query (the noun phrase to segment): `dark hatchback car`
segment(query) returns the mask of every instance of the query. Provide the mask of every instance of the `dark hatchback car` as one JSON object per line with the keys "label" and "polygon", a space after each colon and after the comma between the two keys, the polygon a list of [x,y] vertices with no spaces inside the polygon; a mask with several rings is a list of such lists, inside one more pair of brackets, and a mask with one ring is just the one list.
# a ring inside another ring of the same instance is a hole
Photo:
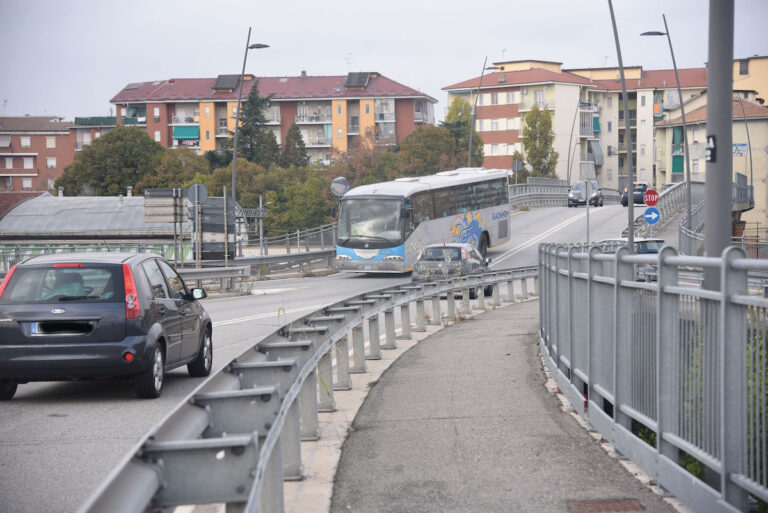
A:
{"label": "dark hatchback car", "polygon": [[[451,243],[447,244],[434,244],[426,246],[417,257],[412,274],[412,281],[432,281],[454,277],[480,273],[485,272],[491,261],[490,257],[483,258],[479,252],[470,244],[462,243]],[[484,290],[486,297],[492,293],[492,286],[488,286]],[[470,290],[470,298],[477,298],[478,290]]]}
{"label": "dark hatchback car", "polygon": [[[649,184],[645,182],[633,182],[633,204],[644,204],[644,200],[643,198],[644,194],[649,187]],[[621,202],[622,206],[628,206],[628,189],[626,186],[622,194]]]}
{"label": "dark hatchback car", "polygon": [[587,181],[578,181],[573,183],[569,191],[567,203],[568,207],[574,207],[580,205],[586,205],[587,201],[587,194],[589,194],[589,204],[596,206],[604,206],[604,198],[602,189],[599,186],[597,180],[589,180],[589,190]]}
{"label": "dark hatchback car", "polygon": [[13,398],[19,384],[34,381],[57,381],[122,377],[132,379],[138,397],[153,398],[160,396],[167,371],[187,364],[190,376],[208,376],[212,365],[212,322],[198,300],[207,296],[203,289],[188,289],[182,279],[169,263],[156,255],[120,253],[70,253],[33,257],[13,267],[0,285],[0,400]]}

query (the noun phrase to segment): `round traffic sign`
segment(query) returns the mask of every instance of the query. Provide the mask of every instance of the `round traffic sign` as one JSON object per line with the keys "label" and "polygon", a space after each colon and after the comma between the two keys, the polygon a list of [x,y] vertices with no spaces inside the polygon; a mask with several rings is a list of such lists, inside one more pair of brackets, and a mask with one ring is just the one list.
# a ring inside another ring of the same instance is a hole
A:
{"label": "round traffic sign", "polygon": [[646,223],[650,225],[654,225],[658,223],[660,219],[660,213],[657,208],[652,207],[648,207],[644,213],[644,219]]}
{"label": "round traffic sign", "polygon": [[643,195],[644,203],[648,206],[653,207],[658,203],[659,199],[659,195],[656,190],[652,189],[647,189]]}

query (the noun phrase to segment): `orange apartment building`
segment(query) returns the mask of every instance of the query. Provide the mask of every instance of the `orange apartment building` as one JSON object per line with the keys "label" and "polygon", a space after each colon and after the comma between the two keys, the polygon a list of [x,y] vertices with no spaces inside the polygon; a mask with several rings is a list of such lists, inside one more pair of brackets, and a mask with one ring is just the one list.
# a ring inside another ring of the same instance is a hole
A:
{"label": "orange apartment building", "polygon": [[[245,74],[242,86],[242,97],[244,102],[257,80],[260,97],[272,97],[265,114],[279,144],[283,141],[291,125],[296,123],[301,131],[311,162],[330,162],[334,152],[346,153],[368,135],[374,136],[377,144],[394,144],[403,140],[419,125],[434,124],[434,98],[374,72],[358,72],[340,76],[309,76],[303,72],[297,77],[257,77]],[[201,153],[223,149],[226,140],[234,130],[240,75],[220,75],[216,78],[172,79],[129,84],[109,101],[117,107],[117,125],[135,125],[146,129],[151,138],[166,147],[187,147]]]}

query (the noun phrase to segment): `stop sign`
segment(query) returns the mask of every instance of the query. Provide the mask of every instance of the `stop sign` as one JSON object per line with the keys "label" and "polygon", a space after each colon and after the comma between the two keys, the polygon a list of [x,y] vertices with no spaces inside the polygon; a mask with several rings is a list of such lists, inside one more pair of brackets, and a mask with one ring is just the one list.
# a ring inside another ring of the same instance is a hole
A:
{"label": "stop sign", "polygon": [[659,195],[656,190],[652,189],[647,189],[643,196],[644,203],[649,206],[654,206],[658,203],[659,199]]}

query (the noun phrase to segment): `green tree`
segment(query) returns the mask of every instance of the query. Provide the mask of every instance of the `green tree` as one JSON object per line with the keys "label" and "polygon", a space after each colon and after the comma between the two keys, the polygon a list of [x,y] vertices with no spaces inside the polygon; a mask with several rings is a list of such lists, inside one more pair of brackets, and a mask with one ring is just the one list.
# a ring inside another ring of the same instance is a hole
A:
{"label": "green tree", "polygon": [[241,110],[239,114],[240,124],[238,131],[238,156],[242,157],[251,162],[259,162],[259,157],[263,152],[263,145],[267,140],[264,135],[265,131],[271,131],[266,127],[267,121],[265,111],[269,104],[272,97],[261,97],[258,89],[259,79],[254,79],[254,84],[245,102],[242,103]]}
{"label": "green tree", "polygon": [[278,143],[273,131],[270,129],[264,129],[261,133],[258,152],[256,156],[255,162],[259,165],[266,169],[274,165],[279,164],[281,155]]}
{"label": "green tree", "polygon": [[56,186],[63,186],[66,195],[117,195],[124,192],[128,186],[135,186],[147,176],[155,172],[165,152],[164,148],[149,137],[145,131],[137,127],[119,127],[111,130],[76,154],[73,163],[66,167],[61,177],[56,180]]}
{"label": "green tree", "polygon": [[229,150],[214,150],[206,151],[203,156],[209,163],[209,169],[211,172],[216,169],[220,167],[225,167],[231,164],[232,156],[231,147]]}
{"label": "green tree", "polygon": [[347,153],[336,153],[332,163],[327,169],[325,175],[329,181],[338,176],[343,176],[348,179],[352,188],[360,185],[392,180],[400,176],[399,165],[399,155],[394,147],[375,144],[375,136],[372,132],[361,136],[360,140],[353,144]]}
{"label": "green tree", "polygon": [[523,156],[519,151],[515,150],[512,156],[512,161],[518,161],[522,163],[522,167],[516,174],[516,178],[514,171],[510,178],[510,183],[514,184],[516,179],[519,184],[525,184],[527,181],[527,177],[530,176],[530,172],[526,164],[525,160]]}
{"label": "green tree", "polygon": [[413,176],[423,176],[461,166],[457,159],[455,141],[448,128],[431,125],[426,125],[417,128],[401,143],[400,152],[400,170],[402,174]]}
{"label": "green tree", "polygon": [[527,161],[532,168],[532,176],[555,177],[555,170],[559,155],[554,149],[554,133],[552,127],[552,116],[550,110],[541,110],[535,103],[525,116],[522,134],[522,142],[527,155]]}
{"label": "green tree", "polygon": [[[457,157],[457,161],[463,166],[467,161],[467,152],[469,145],[469,128],[472,123],[472,107],[466,99],[460,96],[456,96],[452,101],[445,119],[441,126],[448,129],[455,141],[455,153]],[[472,166],[481,166],[484,159],[483,142],[478,133],[474,131],[472,137]]]}
{"label": "green tree", "polygon": [[279,161],[280,166],[285,168],[292,167],[306,167],[309,163],[309,158],[307,154],[306,147],[300,130],[294,122],[290,127],[286,135]]}
{"label": "green tree", "polygon": [[194,182],[195,175],[209,173],[209,165],[207,159],[198,155],[192,150],[185,148],[166,149],[155,172],[144,176],[136,185],[137,193],[149,188],[178,187],[185,187]]}

